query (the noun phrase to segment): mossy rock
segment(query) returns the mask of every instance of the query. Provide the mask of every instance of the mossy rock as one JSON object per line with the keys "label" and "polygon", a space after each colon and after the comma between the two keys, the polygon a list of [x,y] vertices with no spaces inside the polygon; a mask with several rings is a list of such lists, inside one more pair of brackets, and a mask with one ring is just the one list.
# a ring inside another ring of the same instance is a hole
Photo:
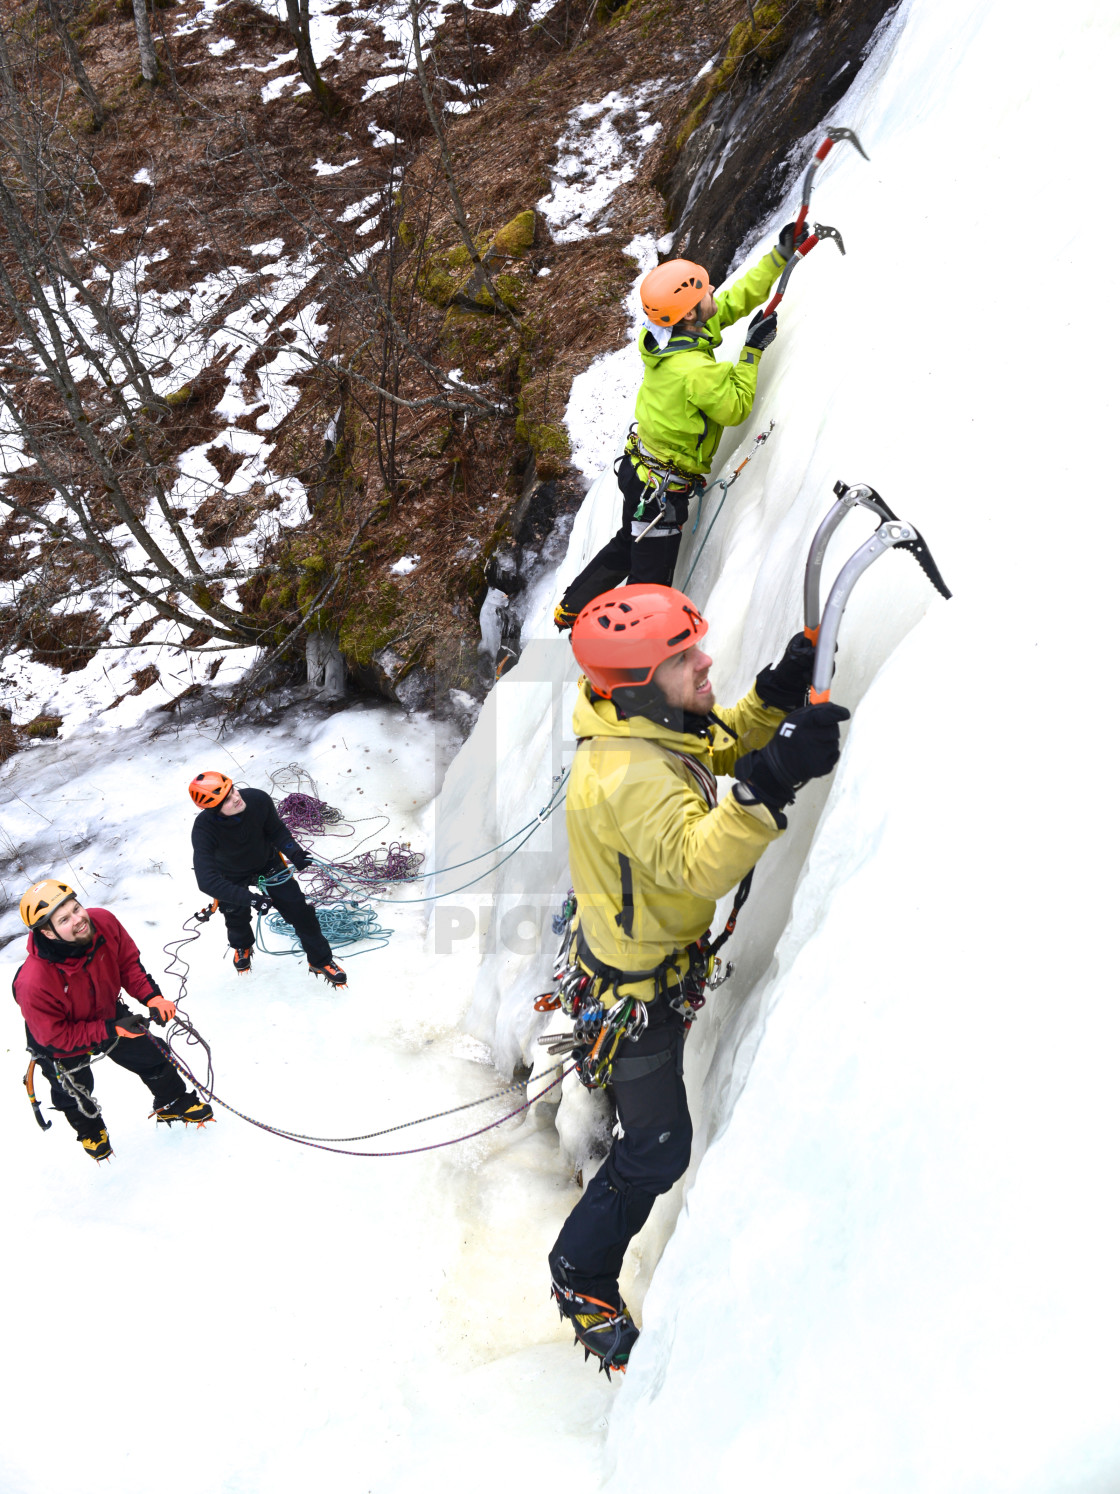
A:
{"label": "mossy rock", "polygon": [[193,396],[194,390],[192,384],[185,384],[178,389],[164,396],[164,403],[173,410],[187,405]]}
{"label": "mossy rock", "polygon": [[450,304],[458,288],[458,283],[446,267],[431,259],[423,266],[417,279],[417,289],[424,300],[437,307],[444,308]]}
{"label": "mossy rock", "polygon": [[491,252],[513,257],[519,257],[528,251],[534,243],[536,230],[536,213],[530,209],[520,213],[497,231],[491,245]]}
{"label": "mossy rock", "polygon": [[398,590],[390,581],[381,581],[371,602],[359,604],[342,618],[338,626],[340,650],[346,659],[358,666],[367,665],[391,643],[398,629],[396,624],[401,608],[401,598]]}
{"label": "mossy rock", "polygon": [[780,5],[770,0],[753,7],[753,20],[740,21],[732,28],[723,59],[708,77],[704,91],[698,103],[690,110],[674,141],[674,147],[679,152],[706,115],[714,99],[727,88],[741,65],[749,57],[769,67],[785,52],[790,40],[789,29],[784,25],[785,13]]}
{"label": "mossy rock", "polygon": [[[500,274],[490,276],[502,302],[513,311],[519,310],[518,303],[523,293],[523,287],[517,277],[510,274]],[[484,283],[477,292],[476,301],[480,307],[488,309],[494,306],[494,302],[488,287]]]}
{"label": "mossy rock", "polygon": [[57,738],[62,722],[62,717],[42,714],[19,729],[26,736],[32,738]]}
{"label": "mossy rock", "polygon": [[501,353],[507,344],[508,325],[490,315],[479,315],[459,306],[451,306],[447,313],[441,333],[441,346],[451,363],[462,368],[468,376],[478,371],[481,365]]}

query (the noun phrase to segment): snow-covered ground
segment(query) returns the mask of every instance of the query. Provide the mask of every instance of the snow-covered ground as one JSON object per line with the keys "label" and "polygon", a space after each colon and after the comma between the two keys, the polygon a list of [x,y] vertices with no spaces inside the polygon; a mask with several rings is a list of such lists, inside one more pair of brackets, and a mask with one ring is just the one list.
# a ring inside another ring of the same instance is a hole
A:
{"label": "snow-covered ground", "polygon": [[[644,1329],[625,1383],[608,1387],[571,1347],[546,1299],[545,1252],[571,1203],[594,1115],[582,1091],[566,1091],[555,1131],[547,1107],[460,1149],[376,1162],[300,1151],[226,1116],[200,1136],[153,1136],[131,1076],[98,1068],[118,1157],[94,1169],[61,1125],[40,1136],[15,1085],[23,1054],[13,1015],[3,1097],[14,1221],[4,1237],[7,1339],[33,1353],[7,1356],[0,1488],[53,1494],[63,1468],[93,1493],[256,1494],[323,1488],[341,1494],[524,1480],[537,1489],[833,1491],[842,1494],[1102,1494],[1120,1483],[1118,1223],[1111,1184],[1120,1113],[1116,984],[1105,953],[1115,822],[1107,664],[1115,545],[1108,452],[1118,291],[1105,255],[1117,214],[1100,181],[1120,21],[1103,0],[1061,17],[1007,0],[906,0],[835,117],[859,131],[871,164],[841,147],[821,172],[811,215],[842,228],[848,258],[823,244],[793,276],[749,425],[724,439],[725,473],[772,418],[775,435],[737,483],[695,569],[721,698],[734,700],[798,625],[801,565],[836,478],[868,481],[923,531],[956,596],[942,603],[907,556],[886,555],[861,583],[843,626],[834,695],[854,712],[836,779],[800,794],[787,836],[767,854],[731,950],[738,968],[693,1029],[686,1064],[698,1139],[686,1184],[660,1203],[628,1260],[622,1286]],[[189,772],[228,760],[249,783],[296,758],[350,816],[385,808],[384,839],[410,838],[444,867],[532,823],[570,757],[571,654],[546,623],[555,592],[618,522],[611,473],[588,494],[561,575],[541,587],[523,658],[502,677],[429,808],[450,744],[425,722],[369,709],[207,740],[195,726],[151,744],[142,731],[38,746],[0,771],[4,831],[27,849],[28,878],[68,858],[137,933],[150,962],[199,899],[186,866]],[[552,942],[546,920],[567,883],[562,816],[552,816],[480,892],[449,890],[439,905],[386,908],[389,948],[353,961],[349,992],[331,996],[291,959],[235,979],[214,926],[192,948],[192,1015],[215,1048],[219,1095],[290,1128],[343,1135],[448,1107],[499,1087],[487,1051],[505,1068],[533,1053]],[[607,456],[623,437],[640,368],[631,352],[590,375],[583,410]],[[830,574],[869,528],[861,516],[834,541]]]}
{"label": "snow-covered ground", "polygon": [[[6,1494],[51,1494],[76,1482],[92,1494],[147,1494],[155,1480],[169,1494],[419,1488],[507,1457],[519,1465],[543,1455],[591,1484],[611,1389],[583,1372],[547,1303],[539,1264],[570,1200],[547,1105],[455,1148],[409,1157],[350,1157],[302,1148],[256,1130],[226,1112],[200,1134],[157,1134],[140,1081],[103,1060],[94,1072],[116,1156],[98,1168],[88,1162],[61,1117],[42,1135],[17,1084],[24,1064],[22,1027],[13,1006],[6,1027],[0,1118],[7,1140],[8,1227],[2,1247],[6,1362],[0,1380],[0,1486]],[[83,742],[45,742],[0,769],[5,863],[3,938],[19,927],[11,904],[27,881],[51,869],[75,885],[89,905],[111,907],[138,939],[146,965],[158,976],[168,962],[160,948],[205,901],[190,873],[188,778],[208,764],[260,786],[296,760],[314,776],[320,793],[357,822],[356,834],[423,844],[430,838],[431,802],[454,744],[445,728],[383,707],[213,736],[194,726],[152,742],[144,729],[104,737],[95,753]],[[218,919],[185,951],[190,967],[188,1010],[213,1049],[218,1093],[243,1112],[299,1132],[351,1137],[476,1100],[503,1088],[486,1047],[460,1030],[474,965],[450,940],[424,939],[429,907],[412,903],[380,910],[393,935],[385,949],[348,960],[349,989],[335,994],[307,974],[303,959],[258,957],[250,977],[234,975]],[[475,1131],[523,1103],[515,1094],[416,1129],[353,1145],[358,1151],[418,1146]],[[24,953],[22,936],[0,952],[0,978],[7,987]],[[344,857],[353,841],[324,839],[324,854]],[[496,1437],[495,1406],[512,1418]]]}

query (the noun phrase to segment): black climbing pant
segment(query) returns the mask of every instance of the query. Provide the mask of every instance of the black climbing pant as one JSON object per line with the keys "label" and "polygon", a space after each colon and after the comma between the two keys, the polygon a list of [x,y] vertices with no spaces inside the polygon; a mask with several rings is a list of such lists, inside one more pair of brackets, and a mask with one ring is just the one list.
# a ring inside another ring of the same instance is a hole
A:
{"label": "black climbing pant", "polygon": [[653,517],[652,510],[639,520],[634,516],[642,499],[649,491],[628,455],[623,458],[618,471],[618,484],[623,496],[622,520],[618,531],[569,585],[561,603],[571,613],[577,613],[597,596],[629,580],[629,584],[653,583],[671,586],[683,528],[688,516],[688,493],[671,491],[664,495],[665,513],[640,541],[636,539]]}
{"label": "black climbing pant", "polygon": [[[314,909],[307,901],[293,875],[268,888],[267,895],[277,911],[293,929],[298,937],[310,964],[322,967],[332,961],[331,947],[323,935]],[[230,945],[236,949],[253,948],[254,942],[252,907],[231,904],[223,901],[218,904],[224,917]],[[259,876],[270,877],[285,870],[277,855],[261,870],[246,878],[246,885],[255,887]]]}
{"label": "black climbing pant", "polygon": [[[170,1062],[164,1045],[151,1035],[119,1039],[107,1054],[109,1060],[137,1075],[149,1089],[155,1108],[161,1107],[186,1094],[186,1085]],[[106,1122],[98,1114],[86,1115],[82,1109],[94,1110],[84,1095],[76,1096],[59,1081],[55,1071],[55,1060],[40,1056],[39,1063],[50,1084],[51,1103],[66,1119],[79,1136],[97,1135]],[[92,1065],[87,1057],[57,1059],[77,1088],[92,1095],[94,1082]],[[126,1010],[123,1005],[119,1007],[122,1016]]]}
{"label": "black climbing pant", "polygon": [[623,1041],[615,1063],[611,1086],[620,1128],[610,1152],[565,1223],[548,1258],[555,1279],[614,1306],[619,1306],[618,1280],[628,1243],[646,1222],[657,1195],[667,1192],[686,1170],[691,1152],[692,1128],[683,1078],[684,1022],[661,998],[650,1006],[650,1026],[635,1042]]}

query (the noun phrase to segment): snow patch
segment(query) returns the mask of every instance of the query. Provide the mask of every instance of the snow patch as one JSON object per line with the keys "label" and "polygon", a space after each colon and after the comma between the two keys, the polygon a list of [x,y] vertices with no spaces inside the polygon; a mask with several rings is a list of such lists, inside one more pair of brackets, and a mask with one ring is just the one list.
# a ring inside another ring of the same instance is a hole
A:
{"label": "snow patch", "polygon": [[[656,79],[626,93],[613,90],[596,103],[583,103],[569,112],[567,128],[557,140],[558,162],[551,172],[553,190],[537,204],[557,242],[570,242],[609,230],[605,223],[610,202],[620,186],[634,179],[640,159],[661,128],[640,105],[656,95],[662,83]],[[619,122],[633,114],[637,127],[621,132]]]}

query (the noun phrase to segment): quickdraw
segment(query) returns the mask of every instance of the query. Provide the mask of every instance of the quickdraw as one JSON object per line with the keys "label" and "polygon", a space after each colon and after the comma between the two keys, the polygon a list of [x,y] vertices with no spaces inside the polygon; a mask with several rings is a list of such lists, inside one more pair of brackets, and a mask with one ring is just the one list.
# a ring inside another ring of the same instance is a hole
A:
{"label": "quickdraw", "polygon": [[[918,528],[897,517],[874,489],[865,484],[849,486],[840,481],[833,487],[837,499],[814,535],[807,560],[804,586],[805,634],[816,646],[813,680],[809,695],[810,703],[828,702],[836,648],[842,615],[857,580],[870,565],[890,548],[909,551],[936,590],[947,600],[952,596]],[[857,549],[838,574],[822,613],[820,602],[820,574],[829,541],[846,515],[859,505],[879,515],[880,523],[874,534]]]}
{"label": "quickdraw", "polygon": [[689,583],[697,564],[725,503],[728,490],[759,450],[769,438],[773,430],[775,422],[771,420],[766,430],[753,437],[754,443],[750,450],[728,478],[718,480],[710,490],[706,488],[701,491],[695,520],[692,529],[694,535],[699,525],[703,507],[703,501],[709,491],[722,490],[720,502],[703,536],[690,565],[688,572],[680,589],[687,594]]}
{"label": "quickdraw", "polygon": [[[815,175],[836,142],[845,141],[852,143],[865,160],[869,159],[854,131],[846,127],[834,126],[826,129],[826,137],[814,154],[803,181],[801,202],[794,227],[794,243],[805,227]],[[766,306],[763,315],[768,316],[774,312],[782,300],[790,277],[796,265],[807,256],[822,239],[829,239],[835,242],[842,255],[846,253],[842,237],[838,230],[825,224],[814,223],[812,233],[801,244],[796,246],[785,266],[774,295]]]}

